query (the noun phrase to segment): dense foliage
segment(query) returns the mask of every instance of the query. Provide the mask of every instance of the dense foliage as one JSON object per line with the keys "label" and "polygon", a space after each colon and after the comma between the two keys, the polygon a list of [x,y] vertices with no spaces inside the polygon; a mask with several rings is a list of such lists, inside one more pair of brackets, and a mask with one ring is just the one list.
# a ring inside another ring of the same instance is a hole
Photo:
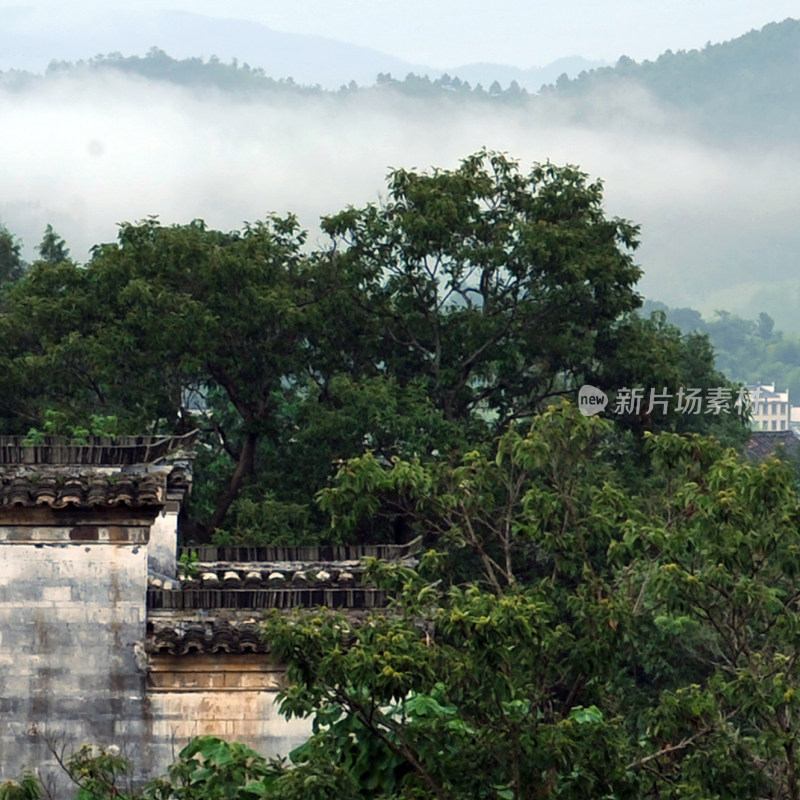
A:
{"label": "dense foliage", "polygon": [[[314,735],[285,762],[267,760],[243,745],[203,736],[186,747],[168,773],[135,790],[126,787],[132,764],[116,747],[82,747],[63,762],[84,800],[169,800],[290,798],[373,800],[568,798],[798,798],[800,665],[797,575],[800,513],[794,472],[781,462],[743,463],[735,448],[747,431],[735,413],[584,415],[570,400],[584,381],[606,389],[613,400],[625,387],[729,389],[704,332],[683,334],[660,314],[638,317],[636,227],[602,212],[602,186],[574,167],[542,164],[525,173],[505,155],[481,151],[453,170],[393,171],[385,204],[345,210],[322,220],[329,244],[311,253],[294,217],[273,218],[225,234],[198,222],[166,228],[153,219],[121,226],[118,242],[97,246],[88,265],[75,264],[55,232],[47,230],[36,263],[5,281],[0,299],[0,363],[7,381],[0,411],[5,431],[42,434],[202,429],[194,513],[216,536],[274,541],[305,535],[336,540],[421,537],[424,553],[418,565],[371,563],[369,575],[393,597],[390,607],[359,619],[321,609],[291,616],[275,611],[264,624],[273,652],[289,667],[282,712],[314,718]],[[0,785],[0,799],[37,798],[39,783],[27,775]]]}
{"label": "dense foliage", "polygon": [[364,791],[365,781],[338,789],[347,797],[518,798],[522,797],[685,798],[798,797],[795,698],[798,682],[796,562],[799,506],[791,470],[777,462],[750,466],[713,440],[667,434],[649,437],[649,455],[657,471],[647,494],[632,494],[602,456],[614,444],[611,425],[564,405],[537,418],[527,433],[507,432],[490,455],[468,454],[460,466],[437,469],[400,461],[383,471],[369,457],[350,464],[326,499],[336,525],[351,524],[350,509],[368,512],[371,495],[403,489],[414,501],[419,529],[431,545],[418,570],[374,564],[375,575],[397,594],[394,613],[373,616],[360,627],[330,612],[290,619],[275,613],[267,625],[268,636],[289,665],[293,686],[285,694],[285,711],[317,714],[319,728],[312,742],[296,755],[298,774],[339,752],[381,760],[379,791]]}
{"label": "dense foliage", "polygon": [[781,462],[748,463],[712,438],[665,433],[647,436],[647,455],[653,468],[646,491],[631,491],[608,455],[616,447],[614,425],[565,403],[552,406],[525,430],[509,429],[489,452],[467,452],[457,464],[398,460],[382,467],[370,455],[348,462],[323,500],[334,526],[351,526],[359,514],[372,514],[384,493],[405,493],[427,549],[418,566],[372,562],[370,575],[395,597],[389,608],[359,621],[324,609],[287,616],[276,610],[264,627],[274,652],[288,665],[289,686],[283,693],[283,713],[314,716],[314,735],[285,762],[267,760],[245,747],[205,736],[187,747],[167,774],[133,793],[122,787],[130,764],[116,749],[80,749],[65,765],[81,788],[81,800],[112,798],[285,798],[373,800],[559,797],[692,799],[795,798],[800,794],[797,750],[800,667],[797,559],[800,548],[800,510],[793,473]]}
{"label": "dense foliage", "polygon": [[[347,209],[322,220],[330,243],[311,253],[294,217],[274,217],[228,233],[208,229],[202,221],[165,228],[154,219],[121,225],[118,242],[96,246],[88,265],[71,262],[65,243],[49,228],[39,249],[41,258],[2,293],[0,354],[7,388],[0,407],[6,431],[41,437],[43,433],[113,429],[113,433],[182,432],[196,426],[203,431],[188,535],[225,541],[295,542],[318,537],[325,520],[313,497],[330,483],[337,465],[369,448],[377,459],[458,457],[477,446],[487,446],[509,423],[528,419],[554,398],[572,394],[586,381],[614,390],[631,385],[664,387],[724,385],[706,343],[655,321],[642,321],[632,313],[641,303],[634,287],[642,272],[632,258],[638,232],[634,224],[604,216],[601,186],[575,167],[540,164],[525,174],[508,156],[483,151],[464,160],[458,169],[421,173],[399,169],[390,174],[388,199],[383,205]],[[657,418],[634,415],[622,424],[631,436],[622,449],[635,454],[644,430],[716,429],[720,435],[741,440],[745,428],[733,416],[688,418],[672,414]],[[404,520],[387,527],[368,522],[346,535],[358,538],[404,537]]]}

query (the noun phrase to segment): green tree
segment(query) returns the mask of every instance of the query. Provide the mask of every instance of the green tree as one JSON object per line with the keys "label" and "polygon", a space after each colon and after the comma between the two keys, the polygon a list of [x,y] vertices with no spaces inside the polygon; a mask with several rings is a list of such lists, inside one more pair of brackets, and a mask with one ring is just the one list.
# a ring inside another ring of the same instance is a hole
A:
{"label": "green tree", "polygon": [[69,256],[69,251],[63,238],[54,231],[52,225],[48,223],[45,230],[42,240],[37,249],[40,259],[51,264],[56,264],[68,260]]}
{"label": "green tree", "polygon": [[7,282],[12,282],[18,280],[24,273],[26,265],[21,255],[21,244],[8,229],[0,225],[0,285]]}
{"label": "green tree", "polygon": [[293,217],[275,218],[229,233],[208,230],[200,220],[185,226],[162,227],[155,220],[121,226],[118,243],[98,246],[85,269],[68,262],[37,262],[24,284],[8,295],[14,306],[5,323],[27,334],[27,352],[20,356],[27,373],[59,374],[47,398],[86,417],[94,411],[115,415],[129,428],[161,423],[168,428],[185,428],[205,420],[191,416],[184,404],[187,386],[215,391],[230,410],[230,427],[222,427],[223,414],[209,421],[232,459],[233,468],[218,498],[209,524],[212,529],[219,525],[247,477],[255,472],[259,440],[275,435],[275,417],[282,384],[302,370],[313,305],[333,289],[324,262],[307,260],[300,252],[305,237]]}
{"label": "green tree", "polygon": [[773,333],[774,327],[774,321],[770,315],[762,311],[759,314],[757,322],[757,331],[759,336],[765,339],[770,339]]}
{"label": "green tree", "polygon": [[469,453],[458,466],[396,461],[384,468],[368,455],[345,466],[336,487],[322,496],[335,525],[353,525],[358,516],[375,510],[374,495],[388,489],[405,492],[416,512],[415,524],[431,546],[419,569],[373,564],[373,576],[398,598],[393,610],[356,626],[344,616],[322,612],[293,619],[274,614],[266,628],[276,652],[291,665],[283,711],[293,714],[317,713],[316,740],[298,755],[298,773],[342,748],[361,777],[359,796],[476,798],[636,796],[628,764],[638,759],[626,730],[619,698],[606,691],[624,660],[625,619],[632,603],[612,580],[605,555],[632,508],[608,481],[612,476],[596,458],[596,448],[612,432],[609,422],[554,408],[537,418],[527,437],[510,430],[491,454]]}
{"label": "green tree", "polygon": [[502,154],[483,151],[467,158],[456,170],[435,170],[429,174],[396,169],[389,177],[389,201],[381,207],[351,208],[322,222],[342,259],[356,263],[384,333],[381,355],[399,381],[422,380],[434,403],[451,419],[464,419],[479,411],[502,422],[532,414],[544,398],[573,389],[596,356],[595,342],[620,314],[635,309],[641,302],[633,287],[642,273],[632,260],[638,229],[625,221],[606,218],[602,208],[602,185],[574,167],[539,164],[525,175],[516,162]]}
{"label": "green tree", "polygon": [[[485,447],[510,422],[529,419],[547,403],[595,380],[611,385],[673,386],[687,375],[712,381],[710,362],[664,331],[626,317],[641,303],[634,286],[642,272],[632,259],[639,229],[625,221],[605,216],[601,186],[575,167],[538,164],[526,174],[506,155],[482,150],[453,170],[392,171],[386,204],[345,210],[322,221],[331,242],[312,254],[294,217],[274,218],[228,233],[208,229],[202,221],[168,228],[153,220],[121,226],[118,242],[95,247],[85,267],[63,259],[63,243],[51,229],[45,257],[5,297],[6,309],[0,316],[0,360],[7,388],[6,430],[41,430],[46,411],[66,414],[70,425],[89,429],[91,415],[118,418],[119,433],[204,428],[192,512],[206,525],[196,530],[201,539],[219,529],[226,537],[243,537],[244,527],[271,514],[281,525],[259,524],[253,535],[294,541],[320,527],[321,517],[312,506],[314,493],[329,484],[336,464],[371,448],[376,458],[459,459],[473,447]],[[378,530],[370,521],[349,535],[404,537],[407,527],[400,517],[394,530]]]}
{"label": "green tree", "polygon": [[245,745],[238,743],[230,743],[213,736],[206,735],[196,738],[181,751],[175,763],[170,767],[166,776],[152,780],[142,789],[143,800],[253,800],[274,795],[272,789],[283,770],[278,763],[269,761]]}
{"label": "green tree", "polygon": [[360,777],[360,797],[544,797],[687,798],[797,797],[796,697],[800,682],[796,569],[800,508],[791,471],[779,462],[750,465],[712,439],[667,433],[649,437],[654,469],[648,492],[628,491],[604,461],[614,433],[608,423],[560,406],[536,418],[529,434],[506,433],[492,454],[472,453],[456,467],[401,462],[382,468],[368,456],[348,464],[323,500],[340,526],[378,507],[370,498],[388,487],[405,489],[418,511],[418,526],[431,545],[418,568],[372,564],[373,575],[397,598],[389,613],[371,616],[362,625],[326,611],[290,618],[274,613],[266,627],[276,651],[290,666],[284,713],[316,715],[315,739],[296,756],[296,781],[305,769],[343,752]]}
{"label": "green tree", "polygon": [[[597,348],[600,353],[596,372],[588,375],[588,382],[606,390],[614,402],[620,389],[638,387],[644,390],[640,410],[614,415],[620,427],[635,432],[639,446],[636,452],[626,452],[626,456],[635,458],[639,469],[645,468],[641,456],[641,434],[645,431],[693,432],[714,435],[729,445],[742,447],[749,436],[748,419],[736,405],[741,386],[730,381],[715,365],[715,354],[707,334],[696,332],[682,333],[678,327],[668,322],[664,311],[654,311],[648,320],[634,314],[623,316],[599,338]],[[726,390],[728,398],[727,411],[708,414],[706,406],[693,407],[685,400],[687,389],[699,390],[701,398],[707,398],[713,389]],[[666,409],[657,403],[659,396],[667,400]],[[651,392],[654,402],[650,409]]]}
{"label": "green tree", "polygon": [[[365,444],[386,457],[464,448],[468,440],[487,439],[498,422],[531,414],[545,397],[574,389],[576,379],[596,357],[594,340],[619,314],[639,304],[633,285],[641,273],[628,251],[635,246],[636,227],[603,216],[601,187],[575,168],[540,164],[526,176],[505,155],[483,152],[466,159],[458,170],[420,174],[399,170],[390,176],[391,202],[381,208],[349,209],[324,221],[333,243],[319,254],[302,253],[305,237],[293,217],[273,219],[229,233],[208,230],[202,222],[167,228],[153,221],[122,225],[117,243],[97,246],[85,268],[60,259],[62,244],[51,230],[46,257],[9,297],[10,311],[4,316],[6,364],[21,390],[15,395],[30,428],[47,408],[72,413],[84,424],[92,413],[119,418],[121,429],[207,427],[213,450],[208,462],[218,489],[198,492],[210,530],[216,529],[247,485],[256,496],[271,490],[279,502],[304,504],[329,480],[332,460],[354,457]],[[204,394],[206,415],[193,417],[186,405],[187,389]]]}
{"label": "green tree", "polygon": [[41,800],[44,794],[42,787],[36,776],[32,773],[26,773],[17,781],[7,780],[0,784],[0,800]]}

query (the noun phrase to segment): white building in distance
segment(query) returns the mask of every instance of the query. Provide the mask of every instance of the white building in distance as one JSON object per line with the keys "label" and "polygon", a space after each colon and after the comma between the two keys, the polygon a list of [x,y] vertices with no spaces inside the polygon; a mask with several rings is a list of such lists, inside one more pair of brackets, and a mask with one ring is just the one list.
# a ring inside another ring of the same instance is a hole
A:
{"label": "white building in distance", "polygon": [[771,384],[758,384],[747,387],[753,404],[752,425],[754,430],[763,431],[784,431],[790,429],[791,409],[788,390],[783,392],[775,391],[775,383]]}

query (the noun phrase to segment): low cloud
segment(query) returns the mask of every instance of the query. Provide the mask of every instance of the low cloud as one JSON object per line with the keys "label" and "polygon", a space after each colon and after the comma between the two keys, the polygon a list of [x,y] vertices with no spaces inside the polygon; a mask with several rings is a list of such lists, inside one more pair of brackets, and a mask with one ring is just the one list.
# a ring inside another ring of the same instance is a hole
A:
{"label": "low cloud", "polygon": [[455,167],[460,159],[484,146],[509,152],[527,167],[535,160],[577,164],[606,183],[606,211],[642,224],[642,246],[636,255],[646,274],[640,288],[647,295],[675,305],[690,305],[707,312],[722,307],[749,315],[767,309],[782,327],[798,329],[788,298],[800,296],[800,281],[794,281],[794,256],[800,249],[800,228],[794,219],[800,195],[795,176],[800,166],[800,150],[792,145],[772,151],[730,146],[716,148],[693,139],[687,126],[629,86],[599,101],[593,124],[572,122],[574,109],[542,105],[538,112],[466,102],[462,105],[371,94],[313,97],[280,96],[266,101],[246,101],[210,91],[198,92],[110,72],[52,77],[23,90],[0,87],[3,127],[0,143],[0,221],[22,238],[29,258],[49,222],[65,237],[76,259],[87,260],[90,246],[116,238],[116,223],[157,215],[167,225],[202,218],[211,226],[229,230],[273,212],[295,211],[320,243],[319,216],[380,199],[389,167]]}

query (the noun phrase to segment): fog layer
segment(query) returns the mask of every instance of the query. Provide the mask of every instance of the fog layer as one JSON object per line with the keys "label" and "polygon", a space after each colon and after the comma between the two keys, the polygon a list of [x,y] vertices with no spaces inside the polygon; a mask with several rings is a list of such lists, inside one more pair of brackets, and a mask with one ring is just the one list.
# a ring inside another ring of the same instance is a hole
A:
{"label": "fog layer", "polygon": [[320,244],[319,216],[380,199],[389,167],[451,167],[480,147],[506,151],[528,167],[534,161],[572,162],[606,183],[606,211],[642,224],[642,245],[636,256],[646,273],[639,290],[671,305],[689,305],[708,313],[719,307],[751,316],[765,309],[786,329],[800,330],[793,309],[800,299],[800,281],[793,266],[800,247],[800,227],[796,223],[800,187],[794,177],[800,166],[800,148],[791,146],[769,152],[753,149],[715,149],[692,140],[678,121],[640,95],[600,99],[609,110],[605,121],[590,128],[563,122],[564,112],[548,114],[469,101],[445,104],[363,94],[347,96],[288,97],[268,102],[250,102],[208,92],[199,95],[186,89],[110,73],[54,77],[22,92],[0,87],[0,222],[22,238],[29,259],[48,222],[67,240],[74,257],[84,262],[92,245],[116,238],[116,223],[157,215],[165,223],[183,223],[201,217],[212,227],[230,229],[273,212],[294,211]]}

